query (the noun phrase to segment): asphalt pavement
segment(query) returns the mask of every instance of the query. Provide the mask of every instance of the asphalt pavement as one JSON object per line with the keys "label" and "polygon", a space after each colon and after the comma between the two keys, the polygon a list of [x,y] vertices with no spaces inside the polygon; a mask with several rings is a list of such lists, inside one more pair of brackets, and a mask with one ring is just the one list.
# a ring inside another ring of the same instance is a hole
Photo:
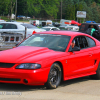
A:
{"label": "asphalt pavement", "polygon": [[46,87],[42,86],[28,86],[17,84],[6,84],[0,83],[0,100],[100,100],[100,80],[92,80],[88,77],[83,77],[85,78],[80,78],[66,81],[62,82],[58,88],[56,89],[46,89]]}

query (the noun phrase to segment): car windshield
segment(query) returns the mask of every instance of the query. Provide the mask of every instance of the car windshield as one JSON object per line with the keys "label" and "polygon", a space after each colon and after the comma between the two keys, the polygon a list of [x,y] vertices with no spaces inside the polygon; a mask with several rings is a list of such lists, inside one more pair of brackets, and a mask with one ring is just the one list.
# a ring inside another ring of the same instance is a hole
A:
{"label": "car windshield", "polygon": [[66,30],[66,28],[64,27],[59,27],[60,30]]}
{"label": "car windshield", "polygon": [[23,26],[28,28],[32,28],[39,29],[37,27],[30,24],[20,24],[23,25]]}
{"label": "car windshield", "polygon": [[46,47],[53,50],[58,51],[63,51],[64,52],[65,51],[70,39],[70,36],[62,35],[48,34],[35,34],[31,36],[20,44],[19,46],[31,46],[42,47]]}
{"label": "car windshield", "polygon": [[49,31],[51,29],[49,28],[41,28],[47,31]]}

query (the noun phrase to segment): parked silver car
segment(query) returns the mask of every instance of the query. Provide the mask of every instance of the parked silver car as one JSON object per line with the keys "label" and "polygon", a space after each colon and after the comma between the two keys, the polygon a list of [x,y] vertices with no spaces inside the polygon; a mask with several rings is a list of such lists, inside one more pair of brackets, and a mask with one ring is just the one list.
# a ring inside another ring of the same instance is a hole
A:
{"label": "parked silver car", "polygon": [[[0,30],[6,31],[5,32],[9,30],[11,30],[15,29],[13,30],[18,29],[26,31],[25,30],[25,26],[27,28],[26,33],[26,37],[28,37],[34,33],[32,32],[36,33],[34,32],[41,32],[46,31],[46,30],[38,28],[30,24],[18,22],[1,22],[0,25]],[[25,35],[25,32],[23,32],[23,35]]]}
{"label": "parked silver car", "polygon": [[0,24],[0,50],[4,50],[13,48],[16,44],[20,43],[24,38],[28,37],[33,34],[37,32],[45,31],[47,30],[40,29],[30,24],[23,23],[13,22],[3,22],[1,23]]}

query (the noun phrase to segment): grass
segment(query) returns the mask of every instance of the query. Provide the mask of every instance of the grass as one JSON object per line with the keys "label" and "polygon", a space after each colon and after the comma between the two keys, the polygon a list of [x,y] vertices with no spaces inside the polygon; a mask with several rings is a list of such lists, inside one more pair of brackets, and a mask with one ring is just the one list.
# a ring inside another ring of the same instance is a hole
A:
{"label": "grass", "polygon": [[[27,22],[28,24],[29,20],[27,19],[16,19],[16,21],[19,22]],[[6,21],[11,20],[9,18],[2,16],[0,16],[0,19],[2,19]],[[11,19],[14,20],[15,20],[15,19]],[[30,20],[31,20],[31,19],[30,18]]]}

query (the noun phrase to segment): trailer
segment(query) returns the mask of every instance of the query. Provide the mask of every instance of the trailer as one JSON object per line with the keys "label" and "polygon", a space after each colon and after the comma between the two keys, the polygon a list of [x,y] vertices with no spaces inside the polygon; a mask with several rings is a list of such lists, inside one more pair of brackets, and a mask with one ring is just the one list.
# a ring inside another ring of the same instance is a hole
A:
{"label": "trailer", "polygon": [[30,20],[29,23],[33,25],[35,23],[37,27],[39,24],[39,20]]}

